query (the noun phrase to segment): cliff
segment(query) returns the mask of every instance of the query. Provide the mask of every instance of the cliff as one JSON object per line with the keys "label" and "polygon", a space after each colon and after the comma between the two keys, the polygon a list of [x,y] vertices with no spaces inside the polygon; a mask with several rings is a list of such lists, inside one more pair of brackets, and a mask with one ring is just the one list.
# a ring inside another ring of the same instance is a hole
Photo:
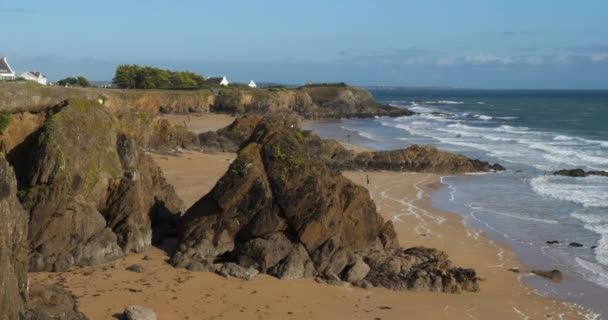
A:
{"label": "cliff", "polygon": [[67,88],[55,86],[42,86],[32,83],[0,83],[0,111],[36,111],[54,106],[69,98],[79,98],[101,102],[107,107],[114,110],[129,108],[148,112],[179,113],[196,112],[200,113],[211,112],[246,114],[295,113],[309,119],[353,117],[394,116],[412,115],[410,110],[377,104],[370,92],[359,88],[343,86],[307,87],[288,89],[253,89],[233,88],[207,89],[187,91],[169,90],[131,90],[88,88]]}

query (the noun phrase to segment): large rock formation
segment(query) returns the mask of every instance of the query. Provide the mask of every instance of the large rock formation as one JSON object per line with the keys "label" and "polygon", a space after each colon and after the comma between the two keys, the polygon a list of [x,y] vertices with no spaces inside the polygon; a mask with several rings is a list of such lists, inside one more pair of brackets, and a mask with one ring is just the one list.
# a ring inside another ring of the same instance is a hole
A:
{"label": "large rock formation", "polygon": [[[183,205],[170,185],[166,183],[160,171],[151,158],[140,151],[133,140],[122,133],[121,124],[112,114],[96,103],[74,99],[50,116],[39,131],[11,152],[10,161],[15,165],[19,180],[21,200],[31,216],[29,238],[32,251],[30,269],[34,271],[63,271],[74,265],[91,265],[111,260],[130,252],[141,252],[151,245],[153,234],[158,235],[169,231],[173,213],[178,213]],[[152,232],[153,227],[159,232]]]}
{"label": "large rock formation", "polygon": [[243,144],[236,159],[211,192],[190,208],[180,222],[179,232],[180,240],[178,248],[170,261],[174,266],[197,270],[214,270],[214,262],[234,262],[245,268],[253,267],[261,272],[285,279],[319,276],[332,281],[348,281],[358,284],[371,284],[399,290],[431,290],[451,292],[478,290],[475,271],[454,268],[444,253],[431,249],[400,249],[392,223],[383,221],[367,191],[353,183],[312,155],[302,133],[296,126],[286,125],[282,119],[266,119],[258,124],[247,142]]}
{"label": "large rock formation", "polygon": [[231,125],[216,132],[209,132],[199,135],[201,146],[208,151],[236,152],[241,144],[249,138],[258,124],[263,120],[283,124],[296,129],[303,143],[307,145],[306,152],[310,156],[321,160],[334,169],[345,170],[378,170],[420,172],[446,174],[452,174],[476,172],[501,171],[505,168],[498,164],[493,164],[475,159],[471,159],[461,155],[440,151],[432,146],[423,146],[413,145],[404,149],[388,151],[381,151],[357,153],[346,149],[337,141],[322,139],[310,131],[301,131],[301,122],[297,116],[275,116],[271,117],[253,116],[244,116],[236,119]]}
{"label": "large rock formation", "polygon": [[52,320],[56,319],[63,320],[87,320],[86,316],[80,312],[74,297],[69,293],[60,287],[53,285],[48,286],[34,285],[29,290],[28,310],[23,320]]}
{"label": "large rock formation", "polygon": [[19,202],[16,195],[17,185],[14,173],[5,159],[4,154],[0,153],[0,320],[10,320],[17,319],[24,314],[27,295],[27,278],[29,251],[27,236],[28,215]]}

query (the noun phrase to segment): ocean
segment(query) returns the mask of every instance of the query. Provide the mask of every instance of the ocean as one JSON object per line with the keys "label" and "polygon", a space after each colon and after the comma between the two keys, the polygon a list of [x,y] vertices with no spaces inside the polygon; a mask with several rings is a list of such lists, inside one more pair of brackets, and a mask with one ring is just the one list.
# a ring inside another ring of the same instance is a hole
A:
{"label": "ocean", "polygon": [[[582,178],[553,176],[552,172],[562,169],[608,170],[608,91],[514,90],[485,90],[373,89],[372,93],[379,102],[407,108],[420,113],[412,117],[363,119],[343,119],[339,123],[340,128],[351,132],[351,142],[381,150],[404,148],[414,144],[431,144],[441,149],[492,162],[498,162],[507,168],[506,172],[442,177],[443,187],[432,194],[433,207],[462,215],[466,224],[483,230],[491,237],[514,248],[520,260],[531,269],[560,269],[565,275],[565,281],[554,283],[534,276],[524,277],[526,283],[547,295],[583,305],[608,318],[608,230],[608,177],[593,176]],[[344,132],[334,130],[336,123],[320,123],[309,126],[323,137],[344,140]],[[571,247],[572,242],[580,243],[582,247]],[[547,241],[560,241],[555,244],[547,244]]]}

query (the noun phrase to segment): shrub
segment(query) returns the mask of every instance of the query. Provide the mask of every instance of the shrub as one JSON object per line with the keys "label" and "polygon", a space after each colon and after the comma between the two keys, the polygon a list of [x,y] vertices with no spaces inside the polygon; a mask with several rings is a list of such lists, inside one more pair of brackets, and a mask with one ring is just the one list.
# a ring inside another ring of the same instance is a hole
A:
{"label": "shrub", "polygon": [[0,112],[0,134],[2,134],[4,130],[10,124],[11,120],[11,114],[10,114],[6,112]]}

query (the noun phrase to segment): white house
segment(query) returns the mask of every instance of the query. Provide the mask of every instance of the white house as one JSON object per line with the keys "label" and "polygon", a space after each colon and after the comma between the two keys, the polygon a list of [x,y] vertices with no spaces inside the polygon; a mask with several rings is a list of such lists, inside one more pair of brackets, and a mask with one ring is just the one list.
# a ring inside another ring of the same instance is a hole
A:
{"label": "white house", "polygon": [[47,85],[48,80],[47,79],[45,75],[44,75],[40,72],[27,71],[19,76],[25,79],[25,80],[32,81],[36,82],[42,85]]}
{"label": "white house", "polygon": [[248,85],[248,87],[253,88],[257,88],[257,85],[256,84],[252,79]]}
{"label": "white house", "polygon": [[229,84],[229,82],[225,76],[220,78],[218,77],[213,78],[209,78],[205,81],[210,84],[214,84],[222,86],[228,86]]}
{"label": "white house", "polygon": [[15,74],[14,72],[8,63],[6,57],[0,57],[0,80],[14,80],[15,78]]}

